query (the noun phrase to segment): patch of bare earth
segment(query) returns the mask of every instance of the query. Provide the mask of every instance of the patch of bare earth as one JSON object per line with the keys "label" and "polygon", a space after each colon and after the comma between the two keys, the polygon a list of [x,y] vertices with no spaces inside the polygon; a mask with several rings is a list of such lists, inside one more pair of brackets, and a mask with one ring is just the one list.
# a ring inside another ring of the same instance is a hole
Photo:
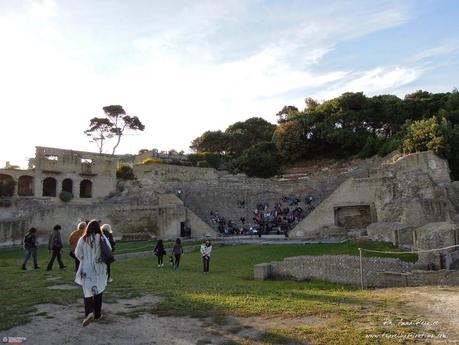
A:
{"label": "patch of bare earth", "polygon": [[[415,287],[399,289],[387,289],[386,292],[400,296],[406,303],[406,310],[418,317],[413,322],[422,325],[421,329],[427,330],[435,334],[447,336],[445,339],[431,339],[428,343],[435,344],[459,344],[459,286],[444,287],[436,286],[424,286],[422,287]],[[396,323],[401,321],[395,320],[392,321]]]}
{"label": "patch of bare earth", "polygon": [[82,344],[101,345],[127,345],[134,344],[138,345],[163,344],[173,345],[242,343],[259,344],[259,338],[267,330],[272,328],[281,329],[287,329],[293,325],[322,325],[326,322],[318,317],[296,318],[230,317],[211,317],[201,320],[197,318],[161,316],[155,315],[153,311],[155,305],[163,299],[156,296],[147,295],[138,298],[126,299],[120,299],[115,303],[104,303],[102,310],[102,320],[91,322],[87,327],[82,327],[82,320],[84,316],[83,301],[64,306],[52,304],[36,305],[31,322],[8,330],[0,332],[0,337],[23,337],[27,338],[26,344],[47,345],[78,345]]}

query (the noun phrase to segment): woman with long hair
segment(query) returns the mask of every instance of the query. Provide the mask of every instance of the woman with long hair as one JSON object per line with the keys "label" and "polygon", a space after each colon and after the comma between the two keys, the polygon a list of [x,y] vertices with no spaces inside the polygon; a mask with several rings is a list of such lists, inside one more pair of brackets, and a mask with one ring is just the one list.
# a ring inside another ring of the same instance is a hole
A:
{"label": "woman with long hair", "polygon": [[96,220],[92,220],[87,224],[84,235],[78,241],[75,251],[75,256],[79,259],[80,263],[75,279],[76,283],[82,286],[84,295],[85,317],[82,323],[83,327],[88,325],[92,319],[97,320],[101,319],[102,299],[102,294],[106,287],[107,281],[107,265],[100,260],[101,252],[101,248],[100,243],[102,239],[110,246],[108,239],[103,234],[99,224]]}

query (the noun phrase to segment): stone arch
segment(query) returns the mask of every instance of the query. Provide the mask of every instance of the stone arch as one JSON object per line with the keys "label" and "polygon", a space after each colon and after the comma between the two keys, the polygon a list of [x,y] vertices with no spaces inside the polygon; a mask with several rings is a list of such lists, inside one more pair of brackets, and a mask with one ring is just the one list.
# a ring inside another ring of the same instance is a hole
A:
{"label": "stone arch", "polygon": [[69,178],[67,178],[62,181],[62,191],[63,191],[74,194],[73,193],[73,180]]}
{"label": "stone arch", "polygon": [[92,183],[90,180],[86,179],[80,182],[80,198],[91,198],[92,196]]}
{"label": "stone arch", "polygon": [[19,177],[18,182],[18,195],[21,196],[33,196],[34,194],[34,177],[29,175],[24,175]]}
{"label": "stone arch", "polygon": [[0,174],[0,190],[1,194],[0,196],[5,196],[10,197],[8,196],[13,196],[15,191],[15,181],[11,175],[5,174]]}
{"label": "stone arch", "polygon": [[57,182],[55,178],[51,177],[48,177],[43,180],[43,191],[42,196],[56,197],[57,186]]}

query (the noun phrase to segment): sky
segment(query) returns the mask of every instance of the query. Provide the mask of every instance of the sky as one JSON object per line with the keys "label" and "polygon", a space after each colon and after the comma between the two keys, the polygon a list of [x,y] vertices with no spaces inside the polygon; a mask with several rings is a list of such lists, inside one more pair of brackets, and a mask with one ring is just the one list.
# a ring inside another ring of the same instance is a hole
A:
{"label": "sky", "polygon": [[207,130],[223,130],[232,123],[258,115],[275,124],[277,112],[285,105],[294,105],[303,110],[306,96],[323,101],[347,92],[364,92],[367,96],[386,94],[404,95],[419,89],[435,92],[447,92],[459,86],[459,2],[455,0],[350,1],[265,0],[170,0],[0,0],[0,98],[1,104],[0,167],[7,161],[22,166],[34,155],[35,145],[97,152],[97,148],[84,133],[91,118],[103,116],[102,106],[121,104],[129,115],[138,116],[146,127],[145,131],[124,136],[116,153],[136,153],[141,149],[189,151],[190,142]]}

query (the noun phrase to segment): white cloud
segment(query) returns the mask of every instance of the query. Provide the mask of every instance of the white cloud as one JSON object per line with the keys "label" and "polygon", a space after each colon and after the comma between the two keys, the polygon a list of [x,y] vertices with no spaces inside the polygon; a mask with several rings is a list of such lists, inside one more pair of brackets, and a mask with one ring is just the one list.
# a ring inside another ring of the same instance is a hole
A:
{"label": "white cloud", "polygon": [[362,91],[366,94],[371,94],[384,92],[414,82],[423,72],[423,70],[417,67],[410,67],[394,66],[392,67],[379,67],[366,71],[352,74],[351,76],[336,87],[325,90],[315,94],[312,97],[317,99],[324,100],[338,96],[345,92],[358,92]]}
{"label": "white cloud", "polygon": [[27,15],[37,18],[44,18],[53,17],[57,16],[58,8],[57,4],[55,0],[28,0]]}
{"label": "white cloud", "polygon": [[[179,11],[163,15],[152,30],[137,29],[125,37],[118,31],[112,34],[118,40],[108,49],[105,37],[96,32],[82,44],[78,33],[63,14],[66,10],[50,0],[30,1],[26,15],[2,16],[0,22],[0,45],[7,48],[0,56],[0,93],[2,97],[2,116],[13,118],[21,125],[19,141],[17,131],[7,131],[0,139],[1,147],[11,147],[11,151],[0,150],[0,163],[33,154],[33,145],[62,147],[88,150],[95,149],[82,133],[92,116],[100,115],[102,106],[113,104],[122,104],[128,113],[139,116],[147,127],[146,132],[121,141],[120,152],[134,152],[140,148],[187,149],[191,140],[207,129],[223,129],[231,123],[256,115],[274,121],[276,112],[284,105],[297,101],[288,94],[298,90],[321,87],[326,90],[320,98],[348,91],[374,92],[408,83],[422,72],[413,68],[383,66],[362,73],[328,68],[319,72],[314,69],[340,42],[398,25],[408,19],[403,8],[383,9],[360,5],[348,8],[340,2],[326,8],[312,6],[308,12],[301,9],[266,10],[257,2],[238,1],[220,2],[211,1],[191,2]],[[102,72],[96,68],[112,64],[108,51],[114,54],[128,52],[112,70]],[[96,23],[109,17],[101,7],[100,13],[90,13]],[[73,18],[76,23],[87,19],[87,13],[75,11],[80,17]],[[131,16],[133,27],[138,26],[132,13],[122,13],[123,18]],[[93,53],[96,48],[101,50],[103,59]]]}
{"label": "white cloud", "polygon": [[414,55],[413,59],[412,57],[413,62],[419,62],[424,61],[437,56],[442,55],[450,54],[458,51],[459,49],[459,41],[448,41],[441,44],[425,50],[418,53]]}

